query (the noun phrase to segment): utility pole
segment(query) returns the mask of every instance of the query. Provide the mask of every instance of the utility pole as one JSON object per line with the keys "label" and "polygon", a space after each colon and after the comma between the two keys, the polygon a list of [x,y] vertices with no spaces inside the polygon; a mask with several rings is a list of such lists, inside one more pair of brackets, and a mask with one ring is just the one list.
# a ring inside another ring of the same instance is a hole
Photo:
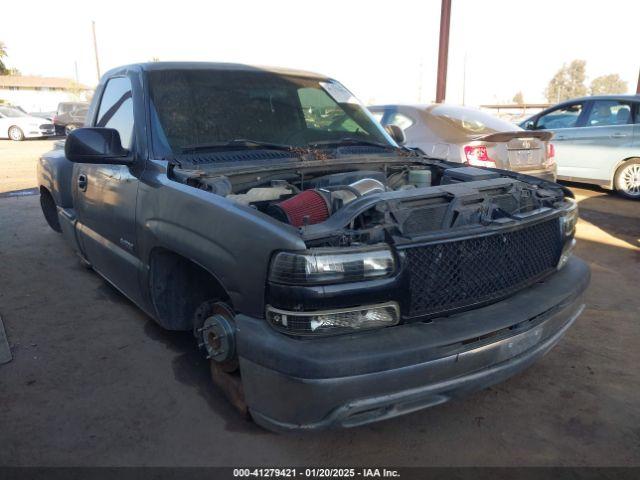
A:
{"label": "utility pole", "polygon": [[95,58],[96,66],[98,81],[99,83],[101,77],[99,61],[97,44],[95,26],[95,21],[92,21],[93,42]]}
{"label": "utility pole", "polygon": [[451,11],[451,0],[442,0],[441,9],[440,29],[439,40],[438,69],[437,74],[436,103],[441,103],[444,101],[446,94],[446,83],[448,59],[448,53]]}
{"label": "utility pole", "polygon": [[80,83],[79,82],[78,70],[77,61],[74,61],[74,63],[75,79],[76,83]]}
{"label": "utility pole", "polygon": [[636,94],[640,95],[640,74],[639,72],[638,82],[636,92]]}

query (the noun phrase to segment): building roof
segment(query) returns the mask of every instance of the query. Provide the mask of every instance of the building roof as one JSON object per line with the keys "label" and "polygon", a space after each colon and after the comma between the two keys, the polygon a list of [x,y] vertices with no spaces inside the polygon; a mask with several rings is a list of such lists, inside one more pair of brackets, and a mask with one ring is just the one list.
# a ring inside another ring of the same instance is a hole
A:
{"label": "building roof", "polygon": [[85,90],[90,90],[91,88],[85,85],[77,83],[71,79],[65,78],[51,77],[29,76],[4,75],[0,77],[0,88],[16,87],[27,88],[56,88],[68,90],[76,89]]}

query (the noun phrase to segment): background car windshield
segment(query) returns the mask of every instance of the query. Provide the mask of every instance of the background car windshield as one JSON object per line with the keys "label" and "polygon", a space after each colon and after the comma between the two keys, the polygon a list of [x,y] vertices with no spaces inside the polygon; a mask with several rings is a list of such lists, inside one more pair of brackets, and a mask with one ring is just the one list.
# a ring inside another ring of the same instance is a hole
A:
{"label": "background car windshield", "polygon": [[0,107],[0,114],[1,114],[5,117],[11,118],[20,117],[25,117],[28,116],[19,110],[13,108],[5,107]]}
{"label": "background car windshield", "polygon": [[280,75],[262,71],[167,70],[150,72],[149,79],[151,93],[152,113],[155,117],[156,143],[168,145],[174,154],[180,153],[186,146],[226,142],[236,139],[247,139],[264,142],[300,146],[319,141],[337,141],[346,137],[389,144],[393,142],[360,103],[342,85],[308,78]]}
{"label": "background car windshield", "polygon": [[480,111],[469,108],[444,105],[437,105],[427,108],[427,115],[426,122],[430,129],[442,139],[453,142],[475,137],[499,132],[518,131],[522,129],[516,125],[492,116]]}
{"label": "background car windshield", "polygon": [[385,122],[385,124],[391,125],[395,125],[404,130],[405,130],[412,126],[414,122],[411,118],[401,113],[397,112],[393,112],[389,116]]}

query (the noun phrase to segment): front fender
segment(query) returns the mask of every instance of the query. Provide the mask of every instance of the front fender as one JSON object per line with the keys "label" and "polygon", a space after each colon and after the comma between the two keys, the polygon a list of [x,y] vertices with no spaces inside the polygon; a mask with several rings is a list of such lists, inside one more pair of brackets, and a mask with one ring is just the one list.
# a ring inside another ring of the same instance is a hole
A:
{"label": "front fender", "polygon": [[[197,263],[216,277],[230,296],[234,306],[239,312],[258,317],[263,317],[266,280],[271,255],[279,249],[300,250],[307,247],[295,229],[280,225],[276,221],[210,193],[172,181],[164,177],[154,184],[143,181],[139,189],[137,217],[140,257],[148,265],[149,257],[154,248],[160,247],[174,252]],[[142,285],[148,285],[147,277]]]}

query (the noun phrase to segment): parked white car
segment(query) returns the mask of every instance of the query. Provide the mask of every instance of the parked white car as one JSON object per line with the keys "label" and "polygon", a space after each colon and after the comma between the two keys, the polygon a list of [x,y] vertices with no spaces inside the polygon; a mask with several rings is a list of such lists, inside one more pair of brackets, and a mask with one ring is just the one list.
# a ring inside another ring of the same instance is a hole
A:
{"label": "parked white car", "polygon": [[45,119],[28,115],[20,110],[12,107],[0,106],[0,138],[8,138],[15,141],[21,141],[27,138],[35,138],[55,135],[54,125]]}

